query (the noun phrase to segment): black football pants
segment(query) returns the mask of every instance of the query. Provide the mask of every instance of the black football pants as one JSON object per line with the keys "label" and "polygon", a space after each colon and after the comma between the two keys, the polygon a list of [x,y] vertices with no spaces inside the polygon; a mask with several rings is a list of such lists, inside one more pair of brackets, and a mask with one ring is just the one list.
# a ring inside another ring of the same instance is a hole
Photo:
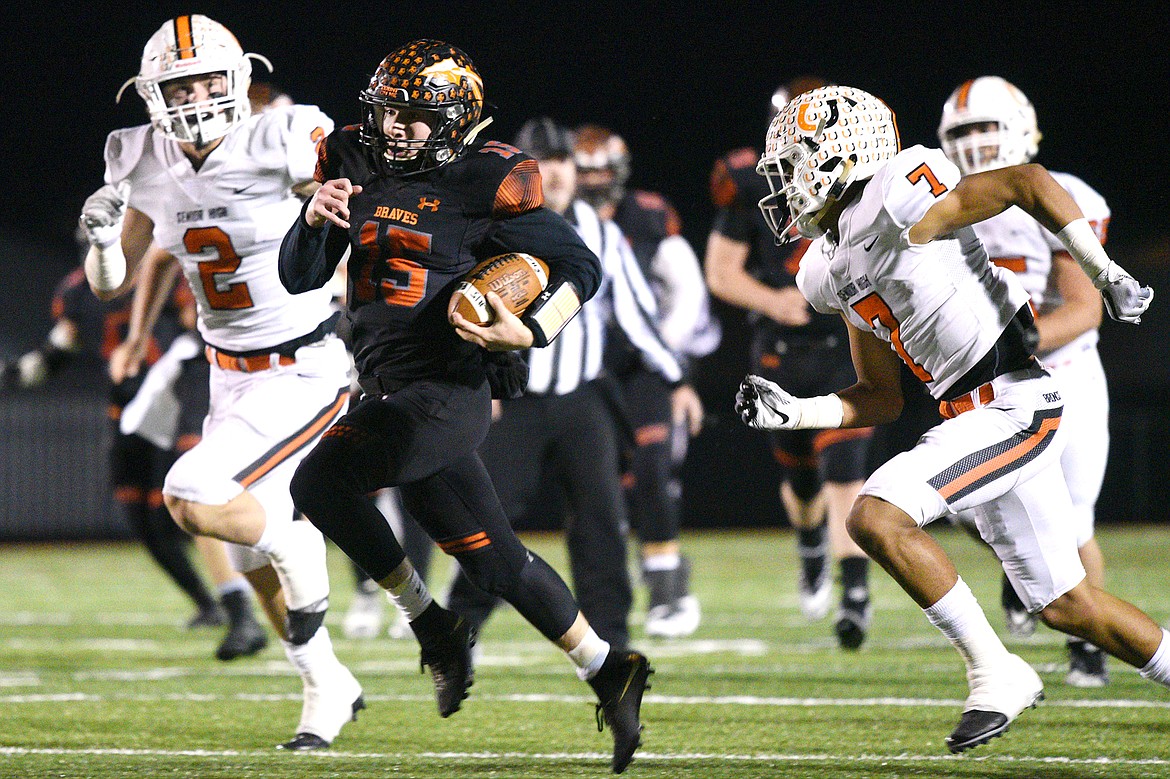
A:
{"label": "black football pants", "polygon": [[[633,598],[626,557],[627,512],[620,483],[618,440],[612,409],[593,384],[586,384],[573,392],[559,396],[529,396],[503,401],[503,416],[493,424],[480,450],[508,517],[517,522],[548,510],[540,504],[542,480],[558,479],[572,515],[564,519],[574,590],[581,610],[601,638],[622,649],[629,643],[628,618]],[[456,577],[447,606],[482,624],[496,600],[475,588],[464,577]]]}
{"label": "black football pants", "polygon": [[371,577],[380,582],[406,559],[402,548],[370,495],[382,487],[399,486],[406,509],[446,553],[453,555],[474,584],[507,600],[551,641],[560,638],[573,623],[579,610],[566,585],[545,562],[524,548],[511,529],[476,448],[484,438],[490,421],[490,395],[486,382],[474,388],[448,382],[418,381],[382,397],[367,397],[329,429],[297,469],[290,488],[297,508]]}

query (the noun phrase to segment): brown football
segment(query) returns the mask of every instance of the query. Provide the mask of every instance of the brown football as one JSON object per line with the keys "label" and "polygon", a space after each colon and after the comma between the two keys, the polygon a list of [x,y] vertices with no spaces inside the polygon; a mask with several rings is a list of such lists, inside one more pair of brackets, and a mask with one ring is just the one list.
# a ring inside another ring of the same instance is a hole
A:
{"label": "brown football", "polygon": [[495,291],[511,312],[520,316],[548,285],[548,267],[542,260],[523,253],[507,253],[487,259],[475,266],[458,285],[455,292],[457,299],[455,310],[468,321],[481,325],[490,325],[496,316],[486,298],[487,291]]}

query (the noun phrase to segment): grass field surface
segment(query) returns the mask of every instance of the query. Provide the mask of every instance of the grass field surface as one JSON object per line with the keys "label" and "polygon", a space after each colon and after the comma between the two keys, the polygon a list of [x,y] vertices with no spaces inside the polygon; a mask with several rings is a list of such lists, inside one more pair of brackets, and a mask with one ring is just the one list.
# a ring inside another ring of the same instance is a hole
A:
{"label": "grass field surface", "polygon": [[[414,641],[343,639],[339,623],[353,593],[347,560],[331,547],[332,607],[327,621],[337,653],[363,683],[369,708],[325,752],[286,755],[272,748],[291,736],[300,712],[300,684],[276,641],[256,657],[221,664],[212,658],[219,630],[184,631],[191,608],[136,544],[117,544],[0,547],[0,777],[568,777],[609,775],[610,736],[596,732],[591,694],[566,659],[509,609],[496,614],[481,635],[482,653],[470,699],[450,720],[437,717],[429,676],[420,675]],[[675,641],[646,640],[641,630],[644,591],[635,605],[634,645],[649,655],[657,671],[643,706],[644,745],[626,775],[636,777],[1170,777],[1170,693],[1112,659],[1110,685],[1091,691],[1066,686],[1063,637],[1041,626],[1029,639],[1005,639],[1009,646],[1039,670],[1048,696],[1038,709],[1023,713],[1005,736],[960,757],[948,755],[943,740],[958,720],[966,689],[961,659],[912,603],[880,569],[873,572],[874,627],[860,652],[838,650],[829,620],[811,624],[802,619],[796,604],[794,539],[790,531],[686,534],[683,544],[694,562],[693,586],[703,606],[703,624],[692,638]],[[1140,606],[1164,625],[1170,618],[1170,527],[1104,527],[1099,534],[1108,564],[1108,589]],[[998,603],[999,570],[990,554],[962,533],[945,528],[935,531],[999,630],[1004,622]],[[541,534],[523,540],[561,570],[565,570],[562,538]],[[436,563],[432,587],[442,593],[450,570],[445,557]]]}

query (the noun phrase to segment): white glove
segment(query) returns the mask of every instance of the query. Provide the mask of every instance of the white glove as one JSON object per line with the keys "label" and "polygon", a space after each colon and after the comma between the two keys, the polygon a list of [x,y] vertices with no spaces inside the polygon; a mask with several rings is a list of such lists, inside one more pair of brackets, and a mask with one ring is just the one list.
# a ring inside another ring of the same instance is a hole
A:
{"label": "white glove", "polygon": [[1110,317],[1116,321],[1139,324],[1141,316],[1151,304],[1154,292],[1151,287],[1140,285],[1136,279],[1118,265],[1111,261],[1093,280],[1094,286],[1101,292],[1106,309]]}
{"label": "white glove", "polygon": [[836,428],[842,425],[844,410],[840,398],[834,394],[804,399],[795,397],[775,383],[754,375],[748,375],[742,382],[736,396],[735,408],[744,423],[753,428],[764,430],[788,430],[818,428]]}
{"label": "white glove", "polygon": [[107,184],[102,186],[85,200],[79,221],[91,245],[104,249],[120,240],[123,220],[129,194],[129,183],[121,182],[118,186]]}

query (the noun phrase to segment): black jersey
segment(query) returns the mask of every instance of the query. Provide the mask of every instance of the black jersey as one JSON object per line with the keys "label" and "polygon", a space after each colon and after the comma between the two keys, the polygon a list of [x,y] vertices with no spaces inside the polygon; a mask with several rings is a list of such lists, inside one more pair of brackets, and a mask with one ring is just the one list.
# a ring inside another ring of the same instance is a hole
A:
{"label": "black jersey", "polygon": [[407,176],[373,175],[355,126],[334,131],[319,148],[317,181],[347,178],[364,189],[350,199],[350,230],[343,231],[330,224],[315,231],[299,217],[281,246],[281,279],[290,292],[298,293],[324,285],[349,245],[347,316],[358,374],[402,380],[441,378],[472,382],[482,379],[482,349],[459,338],[447,320],[447,303],[459,280],[481,260],[508,251],[525,252],[546,261],[550,269],[550,285],[564,279],[573,283],[584,300],[592,296],[600,282],[600,263],[563,218],[545,208],[537,162],[512,146],[495,141],[477,142],[455,161],[433,170]]}
{"label": "black jersey", "polygon": [[[745,270],[763,284],[777,288],[794,286],[801,258],[811,242],[804,238],[782,245],[778,245],[758,206],[759,200],[771,193],[766,180],[755,171],[760,155],[756,149],[740,147],[717,161],[711,175],[711,191],[714,204],[720,208],[711,229],[737,242],[748,244],[751,248]],[[797,331],[808,334],[825,334],[844,333],[839,316],[818,313],[810,309],[812,319],[808,325],[797,327],[783,326],[761,315],[750,317],[751,321],[761,329],[769,332],[769,336]]]}

